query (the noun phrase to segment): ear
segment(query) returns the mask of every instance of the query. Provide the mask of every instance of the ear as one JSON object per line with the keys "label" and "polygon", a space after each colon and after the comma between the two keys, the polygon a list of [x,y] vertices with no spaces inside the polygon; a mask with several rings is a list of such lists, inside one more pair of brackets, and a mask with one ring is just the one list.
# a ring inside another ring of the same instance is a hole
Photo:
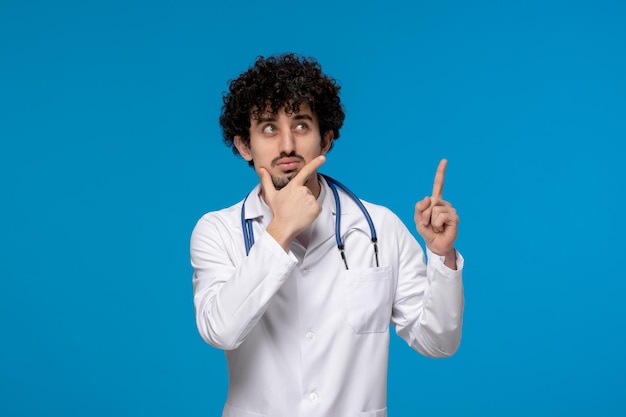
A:
{"label": "ear", "polygon": [[334,134],[333,130],[328,130],[330,131],[325,132],[322,138],[321,154],[324,155],[327,153],[331,146],[334,139]]}
{"label": "ear", "polygon": [[253,159],[252,158],[251,152],[249,146],[245,144],[241,136],[237,135],[235,136],[234,137],[234,144],[238,151],[244,159],[249,162]]}

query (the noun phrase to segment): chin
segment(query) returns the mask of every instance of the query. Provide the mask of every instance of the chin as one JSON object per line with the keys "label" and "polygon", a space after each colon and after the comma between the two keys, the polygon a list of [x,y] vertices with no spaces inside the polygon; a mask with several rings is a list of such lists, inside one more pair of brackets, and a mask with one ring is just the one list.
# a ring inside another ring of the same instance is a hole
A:
{"label": "chin", "polygon": [[278,176],[274,175],[271,175],[273,184],[276,189],[279,190],[283,188],[295,177],[296,173],[288,173],[285,175]]}

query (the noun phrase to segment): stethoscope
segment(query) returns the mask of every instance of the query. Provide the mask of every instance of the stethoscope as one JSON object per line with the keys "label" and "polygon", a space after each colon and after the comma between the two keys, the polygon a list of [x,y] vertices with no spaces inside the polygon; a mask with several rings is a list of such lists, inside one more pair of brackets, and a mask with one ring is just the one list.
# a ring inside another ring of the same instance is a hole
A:
{"label": "stethoscope", "polygon": [[[345,254],[345,246],[341,237],[340,231],[341,215],[341,208],[339,195],[337,189],[338,187],[343,191],[355,202],[362,212],[370,228],[371,241],[373,245],[376,263],[377,268],[379,266],[377,240],[377,234],[373,222],[369,213],[358,197],[344,185],[338,181],[324,174],[320,174],[326,181],[333,194],[335,202],[336,208],[335,235],[336,242],[346,269],[348,270],[347,260]],[[241,217],[243,236],[247,255],[254,244],[253,219],[245,219],[245,204],[250,194],[247,195],[243,202],[241,210]]]}

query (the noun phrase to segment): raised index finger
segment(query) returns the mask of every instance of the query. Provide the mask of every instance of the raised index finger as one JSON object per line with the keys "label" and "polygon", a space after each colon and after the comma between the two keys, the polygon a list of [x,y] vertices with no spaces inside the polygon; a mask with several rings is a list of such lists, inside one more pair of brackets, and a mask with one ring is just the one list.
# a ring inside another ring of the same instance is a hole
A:
{"label": "raised index finger", "polygon": [[447,163],[447,159],[442,159],[439,164],[435,177],[433,185],[432,196],[433,198],[442,199],[443,188],[444,184],[444,179]]}
{"label": "raised index finger", "polygon": [[308,179],[326,160],[325,156],[321,155],[308,162],[291,181],[292,182],[298,185],[304,185]]}

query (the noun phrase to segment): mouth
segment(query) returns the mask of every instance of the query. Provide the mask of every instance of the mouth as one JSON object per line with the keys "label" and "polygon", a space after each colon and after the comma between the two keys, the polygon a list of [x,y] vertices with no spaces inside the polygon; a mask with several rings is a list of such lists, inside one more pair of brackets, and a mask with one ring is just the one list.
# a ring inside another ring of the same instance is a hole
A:
{"label": "mouth", "polygon": [[286,173],[291,172],[297,169],[303,161],[299,158],[295,157],[286,157],[277,160],[274,165],[276,167],[282,171]]}

